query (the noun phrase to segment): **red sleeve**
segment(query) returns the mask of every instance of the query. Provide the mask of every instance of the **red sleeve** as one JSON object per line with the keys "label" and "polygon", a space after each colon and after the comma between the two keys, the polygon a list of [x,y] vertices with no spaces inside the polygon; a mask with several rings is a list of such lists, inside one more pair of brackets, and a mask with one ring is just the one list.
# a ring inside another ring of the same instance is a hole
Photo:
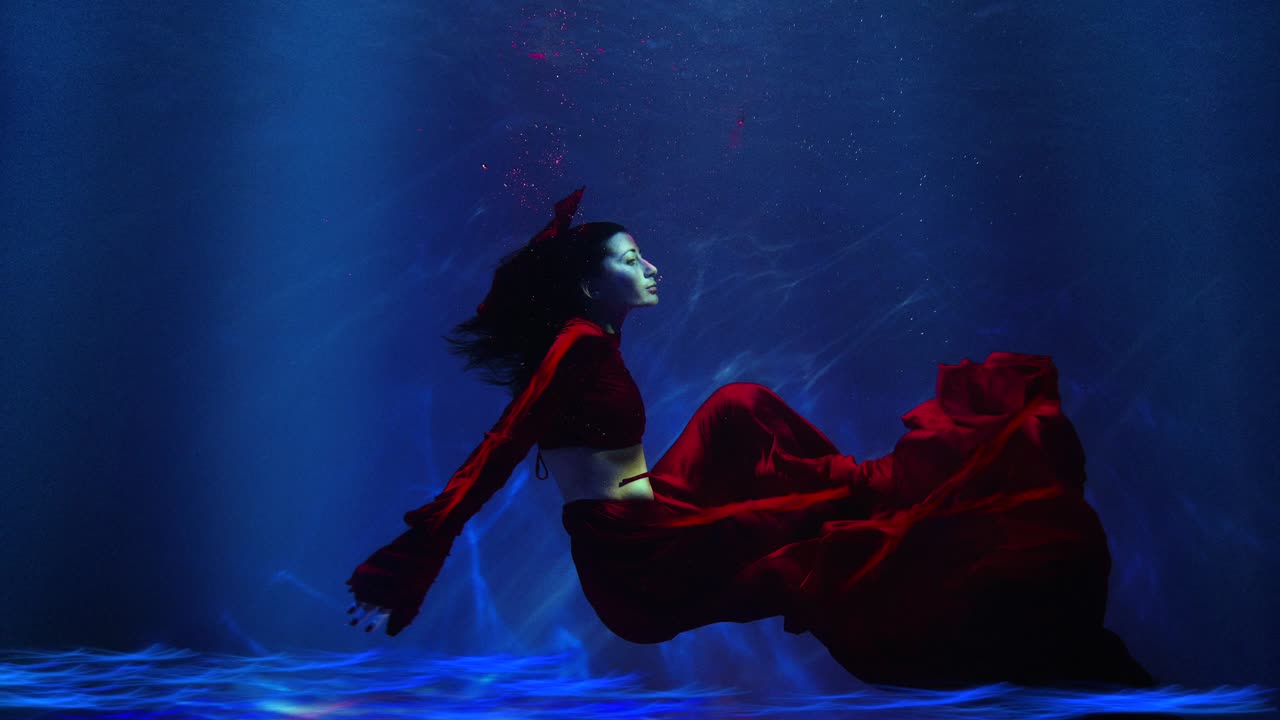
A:
{"label": "red sleeve", "polygon": [[404,520],[409,526],[459,534],[464,524],[505,484],[514,468],[522,461],[550,424],[562,412],[567,389],[580,380],[590,361],[602,347],[594,333],[579,326],[570,326],[559,334],[526,388],[510,402],[499,419],[436,498],[428,504],[405,513]]}
{"label": "red sleeve", "polygon": [[528,385],[507,406],[500,418],[432,502],[404,514],[404,521],[411,527],[356,568],[347,583],[357,602],[369,603],[391,610],[386,632],[393,637],[412,621],[464,525],[506,483],[516,465],[522,461],[550,423],[561,413],[568,389],[579,379],[599,350],[598,333],[581,324],[570,324],[558,335]]}

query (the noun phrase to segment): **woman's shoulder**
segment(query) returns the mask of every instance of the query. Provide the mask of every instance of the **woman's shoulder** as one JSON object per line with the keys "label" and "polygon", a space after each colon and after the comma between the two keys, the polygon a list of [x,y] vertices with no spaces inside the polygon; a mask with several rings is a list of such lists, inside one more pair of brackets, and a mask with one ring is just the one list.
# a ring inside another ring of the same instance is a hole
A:
{"label": "woman's shoulder", "polygon": [[559,331],[552,345],[553,350],[558,347],[562,353],[572,352],[576,354],[588,353],[593,354],[592,349],[603,347],[607,344],[607,335],[599,325],[587,319],[575,317],[566,321]]}
{"label": "woman's shoulder", "polygon": [[603,328],[595,322],[584,317],[575,315],[568,318],[564,323],[562,328],[567,329],[571,327],[581,327],[593,330],[600,334],[604,334]]}
{"label": "woman's shoulder", "polygon": [[559,333],[560,335],[589,336],[597,336],[604,337],[606,334],[602,327],[596,323],[588,319],[576,316],[570,318],[563,324]]}
{"label": "woman's shoulder", "polygon": [[553,343],[551,354],[559,358],[568,356],[576,366],[601,362],[611,355],[616,355],[617,345],[613,335],[606,333],[600,325],[586,318],[574,317],[565,322]]}

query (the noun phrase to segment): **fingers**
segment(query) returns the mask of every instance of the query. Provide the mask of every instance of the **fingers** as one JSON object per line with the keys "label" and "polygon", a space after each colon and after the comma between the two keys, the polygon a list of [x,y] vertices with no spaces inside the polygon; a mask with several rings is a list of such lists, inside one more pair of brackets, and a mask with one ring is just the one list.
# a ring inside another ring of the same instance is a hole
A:
{"label": "fingers", "polygon": [[365,632],[371,632],[382,624],[388,617],[391,611],[369,603],[356,602],[347,610],[347,614],[356,614],[347,624],[351,626],[364,625]]}
{"label": "fingers", "polygon": [[352,620],[349,624],[353,626],[363,626],[365,632],[371,632],[382,624],[386,620],[391,611],[373,606],[369,606],[367,611],[363,616]]}

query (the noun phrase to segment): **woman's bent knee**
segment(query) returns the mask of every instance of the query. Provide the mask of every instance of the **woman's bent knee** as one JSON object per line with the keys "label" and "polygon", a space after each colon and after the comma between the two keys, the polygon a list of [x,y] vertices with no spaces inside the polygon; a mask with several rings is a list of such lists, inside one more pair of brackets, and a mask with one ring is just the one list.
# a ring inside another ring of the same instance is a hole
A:
{"label": "woman's bent knee", "polygon": [[732,382],[719,387],[712,393],[711,398],[720,403],[751,405],[763,396],[774,396],[773,392],[765,386],[758,383],[748,382]]}

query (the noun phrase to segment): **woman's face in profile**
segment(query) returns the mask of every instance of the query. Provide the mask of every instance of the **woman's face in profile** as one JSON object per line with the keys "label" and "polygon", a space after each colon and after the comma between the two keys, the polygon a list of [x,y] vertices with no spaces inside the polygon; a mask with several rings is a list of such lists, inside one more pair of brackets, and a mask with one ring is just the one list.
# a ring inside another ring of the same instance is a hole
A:
{"label": "woman's face in profile", "polygon": [[657,268],[642,256],[640,250],[633,237],[629,233],[621,232],[611,237],[606,244],[607,254],[601,265],[599,277],[587,282],[596,302],[614,306],[636,306],[655,305],[659,302],[656,288]]}

